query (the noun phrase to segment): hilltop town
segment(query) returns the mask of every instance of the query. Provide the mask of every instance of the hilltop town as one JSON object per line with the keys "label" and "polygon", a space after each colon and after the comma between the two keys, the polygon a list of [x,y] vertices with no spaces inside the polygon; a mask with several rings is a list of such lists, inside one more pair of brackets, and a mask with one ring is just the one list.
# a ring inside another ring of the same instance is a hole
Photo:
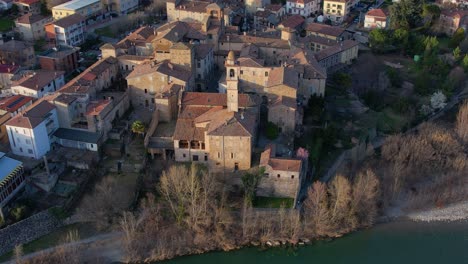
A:
{"label": "hilltop town", "polygon": [[[125,235],[120,261],[158,260],[215,249],[231,249],[251,243],[305,243],[315,237],[334,237],[373,224],[378,217],[392,208],[424,208],[437,202],[415,195],[420,179],[402,180],[410,170],[403,169],[392,144],[411,146],[413,131],[445,134],[454,152],[437,151],[441,158],[452,156],[457,163],[440,163],[439,168],[455,172],[445,182],[463,181],[461,174],[467,167],[468,106],[461,106],[468,93],[465,83],[468,66],[468,40],[465,36],[468,14],[463,3],[455,1],[427,4],[417,0],[384,1],[322,0],[170,0],[164,1],[110,0],[2,0],[0,30],[4,32],[0,47],[0,229],[0,255],[14,251],[18,255],[19,247],[57,230],[66,233],[75,225],[84,226],[83,237],[118,229]],[[466,191],[445,197],[443,203],[464,200]],[[402,204],[396,193],[414,195],[413,203]],[[43,258],[67,264],[67,256],[47,256]],[[163,241],[179,233],[179,241],[168,246]],[[132,221],[145,221],[148,225],[130,228]],[[152,249],[145,242],[156,238],[159,244]],[[257,222],[270,217],[272,222],[266,227]],[[414,157],[414,164],[427,164]]]}

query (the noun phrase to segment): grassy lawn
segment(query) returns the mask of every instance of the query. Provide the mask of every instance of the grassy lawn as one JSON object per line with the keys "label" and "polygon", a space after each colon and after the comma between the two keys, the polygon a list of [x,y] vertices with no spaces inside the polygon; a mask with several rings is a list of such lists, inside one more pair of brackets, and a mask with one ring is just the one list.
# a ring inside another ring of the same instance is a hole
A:
{"label": "grassy lawn", "polygon": [[107,27],[100,28],[95,30],[95,33],[99,35],[107,37],[114,38],[116,37],[116,34],[113,33],[110,27],[111,26],[105,26]]}
{"label": "grassy lawn", "polygon": [[263,197],[257,196],[253,202],[253,206],[259,208],[279,208],[283,205],[286,208],[291,208],[293,207],[294,199],[290,198],[285,198],[267,197]]}
{"label": "grassy lawn", "polygon": [[0,32],[7,31],[11,29],[14,25],[14,21],[10,19],[0,18]]}
{"label": "grassy lawn", "polygon": [[[49,234],[27,244],[23,245],[23,253],[27,254],[41,250],[51,247],[59,245],[65,238],[70,231],[77,231],[80,239],[84,239],[92,236],[97,234],[96,230],[92,226],[88,224],[75,224],[63,227]],[[13,252],[9,252],[0,257],[0,262],[4,262],[9,260],[13,256]]]}

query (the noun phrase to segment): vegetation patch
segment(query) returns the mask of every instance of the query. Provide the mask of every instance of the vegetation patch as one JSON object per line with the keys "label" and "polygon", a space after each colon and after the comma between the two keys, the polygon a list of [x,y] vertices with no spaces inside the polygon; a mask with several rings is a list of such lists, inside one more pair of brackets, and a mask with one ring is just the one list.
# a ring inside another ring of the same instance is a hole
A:
{"label": "vegetation patch", "polygon": [[267,197],[262,197],[258,196],[254,199],[253,203],[253,207],[260,208],[293,208],[294,204],[294,199],[290,198]]}

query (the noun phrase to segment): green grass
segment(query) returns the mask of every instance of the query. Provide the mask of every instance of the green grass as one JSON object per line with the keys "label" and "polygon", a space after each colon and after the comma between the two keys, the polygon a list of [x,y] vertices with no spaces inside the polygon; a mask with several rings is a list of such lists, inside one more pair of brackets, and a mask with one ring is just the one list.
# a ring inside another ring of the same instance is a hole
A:
{"label": "green grass", "polygon": [[10,19],[2,18],[0,18],[0,32],[2,32],[10,30],[14,25],[14,21]]}
{"label": "green grass", "polygon": [[[96,235],[96,231],[93,227],[88,224],[75,224],[63,227],[51,233],[31,242],[27,244],[23,245],[23,253],[27,254],[31,253],[45,249],[56,246],[62,243],[68,233],[75,230],[78,231],[79,237],[80,239],[84,239]],[[10,252],[0,256],[0,262],[4,262],[10,260],[13,255],[13,252]]]}
{"label": "green grass", "polygon": [[267,197],[263,197],[257,196],[253,202],[253,206],[259,208],[281,208],[279,207],[283,206],[286,208],[292,208],[294,204],[294,199],[290,198],[285,198]]}
{"label": "green grass", "polygon": [[105,26],[107,27],[100,28],[95,30],[95,33],[99,35],[107,37],[114,38],[116,37],[116,34],[111,30],[110,26]]}

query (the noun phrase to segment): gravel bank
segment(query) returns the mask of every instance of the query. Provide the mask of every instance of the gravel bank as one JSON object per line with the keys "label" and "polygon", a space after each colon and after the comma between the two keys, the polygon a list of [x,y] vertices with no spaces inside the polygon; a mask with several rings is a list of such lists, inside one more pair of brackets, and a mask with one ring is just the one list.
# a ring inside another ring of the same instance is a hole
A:
{"label": "gravel bank", "polygon": [[432,209],[424,211],[414,212],[407,214],[407,217],[414,221],[422,221],[426,222],[439,221],[455,221],[464,220],[468,219],[468,201],[464,201],[462,202],[456,203],[443,208]]}

